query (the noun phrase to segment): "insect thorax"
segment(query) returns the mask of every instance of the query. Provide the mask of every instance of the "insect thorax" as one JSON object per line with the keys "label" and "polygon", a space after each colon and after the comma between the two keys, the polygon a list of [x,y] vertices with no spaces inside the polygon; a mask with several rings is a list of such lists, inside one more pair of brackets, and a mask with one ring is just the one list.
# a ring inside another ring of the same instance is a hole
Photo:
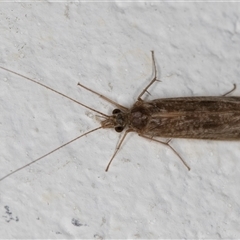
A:
{"label": "insect thorax", "polygon": [[144,129],[148,122],[149,117],[150,113],[149,113],[148,109],[143,106],[143,102],[141,101],[137,101],[131,109],[129,115],[129,128],[134,129],[132,130],[140,131]]}

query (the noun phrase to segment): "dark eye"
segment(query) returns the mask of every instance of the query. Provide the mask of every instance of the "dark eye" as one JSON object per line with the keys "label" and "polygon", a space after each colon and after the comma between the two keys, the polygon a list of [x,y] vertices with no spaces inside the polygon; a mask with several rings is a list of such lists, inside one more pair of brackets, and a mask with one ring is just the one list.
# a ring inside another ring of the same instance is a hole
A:
{"label": "dark eye", "polygon": [[114,109],[112,112],[112,114],[116,114],[122,112],[118,109]]}
{"label": "dark eye", "polygon": [[118,132],[122,132],[124,128],[120,126],[119,127],[115,127],[115,131]]}

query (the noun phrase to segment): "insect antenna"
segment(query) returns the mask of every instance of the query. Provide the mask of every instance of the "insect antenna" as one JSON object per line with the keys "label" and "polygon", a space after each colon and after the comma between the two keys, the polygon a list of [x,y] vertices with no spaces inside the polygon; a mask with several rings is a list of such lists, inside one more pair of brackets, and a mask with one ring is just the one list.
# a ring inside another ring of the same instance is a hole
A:
{"label": "insect antenna", "polygon": [[58,91],[53,89],[50,87],[35,80],[21,74],[14,71],[0,66],[0,68],[6,71],[10,72],[27,80],[37,84],[45,88],[62,96],[80,105],[85,108],[97,113],[103,116],[107,117],[109,116],[105,114],[90,107],[64,94]]}
{"label": "insect antenna", "polygon": [[[0,65],[0,69],[2,69],[13,74],[23,78],[29,81],[39,85],[49,90],[62,96],[63,97],[68,99],[80,105],[85,108],[90,110],[100,115],[101,117],[106,119],[110,117],[109,116],[82,103],[50,87],[37,81],[22,74],[18,73],[14,71],[1,66]],[[1,178],[0,177],[0,181],[1,181],[10,176],[27,167],[42,159],[58,150],[75,141],[80,138],[89,134],[102,128],[104,127],[100,126],[85,133],[79,136],[60,146],[44,155],[25,165],[17,169]],[[114,104],[114,102],[106,98],[109,101]],[[85,86],[84,88],[88,90]],[[99,94],[98,94],[99,96],[101,95]]]}
{"label": "insect antenna", "polygon": [[1,178],[0,177],[0,181],[1,181],[10,176],[27,167],[31,165],[53,153],[62,148],[79,139],[84,136],[85,136],[102,128],[103,127],[98,127],[96,128],[91,130],[71,140],[56,148],[40,157],[19,168],[15,170]]}

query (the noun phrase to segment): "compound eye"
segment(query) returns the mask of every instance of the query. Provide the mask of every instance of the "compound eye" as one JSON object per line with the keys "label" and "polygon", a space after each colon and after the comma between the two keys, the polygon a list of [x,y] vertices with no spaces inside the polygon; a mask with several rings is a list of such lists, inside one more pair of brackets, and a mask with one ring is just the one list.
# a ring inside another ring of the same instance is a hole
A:
{"label": "compound eye", "polygon": [[116,114],[121,112],[120,109],[114,109],[112,112],[112,114]]}
{"label": "compound eye", "polygon": [[115,131],[118,132],[122,132],[124,128],[120,126],[119,127],[115,127]]}

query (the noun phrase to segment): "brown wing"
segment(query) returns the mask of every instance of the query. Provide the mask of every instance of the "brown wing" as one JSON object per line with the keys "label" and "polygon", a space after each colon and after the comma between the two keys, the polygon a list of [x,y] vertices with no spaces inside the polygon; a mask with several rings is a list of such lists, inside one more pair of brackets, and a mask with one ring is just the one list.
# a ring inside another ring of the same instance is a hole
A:
{"label": "brown wing", "polygon": [[150,136],[172,138],[186,138],[207,139],[230,140],[240,140],[240,97],[188,97],[186,98],[178,98],[158,99],[148,102],[143,102],[143,108],[147,109],[147,114],[148,116],[144,128],[137,130],[142,134]]}

